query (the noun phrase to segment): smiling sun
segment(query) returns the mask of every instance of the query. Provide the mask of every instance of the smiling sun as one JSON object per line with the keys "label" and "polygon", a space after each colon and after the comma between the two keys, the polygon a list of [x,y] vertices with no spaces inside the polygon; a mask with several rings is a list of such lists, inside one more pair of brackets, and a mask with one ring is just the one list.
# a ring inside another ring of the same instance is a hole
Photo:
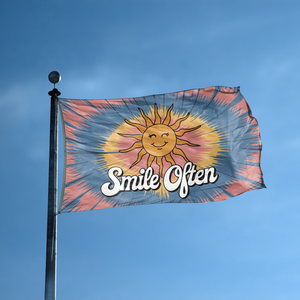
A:
{"label": "smiling sun", "polygon": [[186,120],[190,116],[189,112],[186,116],[179,119],[170,126],[172,106],[168,109],[165,119],[162,121],[157,109],[156,103],[154,109],[155,118],[154,122],[147,116],[145,114],[143,110],[139,108],[142,116],[145,121],[146,126],[136,123],[134,123],[126,119],[124,121],[128,124],[138,129],[142,134],[125,134],[119,133],[120,136],[134,138],[137,140],[129,149],[119,150],[120,153],[125,153],[135,149],[142,148],[138,153],[136,161],[130,166],[130,168],[139,163],[144,155],[148,153],[149,155],[147,163],[147,167],[150,167],[156,157],[156,162],[159,167],[159,175],[162,176],[162,158],[164,157],[166,161],[175,166],[175,162],[171,154],[181,156],[187,163],[189,160],[181,149],[175,147],[178,145],[187,145],[192,147],[201,146],[199,145],[193,144],[186,140],[180,139],[177,137],[182,137],[186,132],[190,132],[198,129],[201,125],[195,127],[178,129],[182,121]]}

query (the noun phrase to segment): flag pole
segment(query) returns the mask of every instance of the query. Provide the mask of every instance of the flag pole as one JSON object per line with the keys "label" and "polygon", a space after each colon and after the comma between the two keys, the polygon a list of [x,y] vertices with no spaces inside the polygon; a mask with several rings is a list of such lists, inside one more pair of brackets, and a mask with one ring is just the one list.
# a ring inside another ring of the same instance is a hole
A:
{"label": "flag pole", "polygon": [[55,88],[55,84],[59,82],[61,77],[59,73],[53,70],[48,77],[49,81],[54,84],[54,89],[48,93],[51,97],[50,129],[49,165],[48,197],[47,235],[46,258],[45,287],[45,300],[56,300],[56,263],[57,241],[57,189],[58,183],[57,179],[58,171],[57,165],[58,151],[58,97],[61,93]]}

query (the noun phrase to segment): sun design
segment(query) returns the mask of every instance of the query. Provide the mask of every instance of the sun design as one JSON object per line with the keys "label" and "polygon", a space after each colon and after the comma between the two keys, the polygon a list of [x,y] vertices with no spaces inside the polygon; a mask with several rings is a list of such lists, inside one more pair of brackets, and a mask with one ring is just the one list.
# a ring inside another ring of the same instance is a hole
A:
{"label": "sun design", "polygon": [[138,129],[142,134],[129,134],[117,133],[124,137],[135,138],[137,140],[132,146],[127,149],[119,150],[120,153],[125,153],[135,149],[142,148],[138,153],[136,161],[129,167],[131,168],[140,162],[144,155],[149,154],[147,163],[147,167],[150,167],[156,157],[156,162],[159,167],[159,174],[162,178],[162,168],[163,170],[162,158],[164,157],[166,161],[175,166],[175,162],[171,154],[181,156],[187,163],[189,160],[181,149],[175,147],[178,145],[187,145],[192,147],[201,146],[199,145],[193,144],[186,140],[180,139],[177,137],[182,137],[186,132],[190,132],[198,129],[201,125],[195,127],[189,128],[178,129],[182,121],[186,120],[189,117],[190,113],[179,119],[170,126],[171,116],[171,112],[173,107],[173,103],[167,112],[165,119],[162,121],[157,108],[156,103],[154,109],[155,118],[154,122],[147,116],[145,114],[143,110],[139,108],[142,116],[145,121],[146,126],[136,123],[134,123],[126,119],[124,121],[128,124]]}

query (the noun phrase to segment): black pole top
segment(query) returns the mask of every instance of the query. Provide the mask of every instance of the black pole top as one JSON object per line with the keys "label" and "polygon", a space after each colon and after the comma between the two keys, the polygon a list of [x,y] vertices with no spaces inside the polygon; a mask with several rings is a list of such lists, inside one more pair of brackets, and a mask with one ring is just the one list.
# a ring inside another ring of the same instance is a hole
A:
{"label": "black pole top", "polygon": [[59,82],[61,80],[61,76],[59,72],[55,71],[53,71],[49,73],[48,78],[50,82],[54,84],[54,89],[48,93],[51,96],[57,97],[58,96],[62,94],[55,88],[55,84]]}
{"label": "black pole top", "polygon": [[48,95],[52,96],[53,98],[53,96],[56,97],[60,96],[61,94],[55,87],[53,90],[48,92]]}
{"label": "black pole top", "polygon": [[61,80],[61,76],[59,72],[55,71],[53,71],[49,73],[48,77],[49,81],[55,85],[57,83]]}

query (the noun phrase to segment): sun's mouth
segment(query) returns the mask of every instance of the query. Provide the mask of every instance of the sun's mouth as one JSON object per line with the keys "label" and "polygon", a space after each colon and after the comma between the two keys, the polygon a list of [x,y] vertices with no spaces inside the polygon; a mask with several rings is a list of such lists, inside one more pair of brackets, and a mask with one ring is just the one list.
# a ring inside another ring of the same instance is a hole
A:
{"label": "sun's mouth", "polygon": [[163,146],[164,147],[168,142],[165,141],[163,145],[156,146],[154,143],[154,142],[150,145],[152,145],[158,149],[159,150],[161,150]]}

